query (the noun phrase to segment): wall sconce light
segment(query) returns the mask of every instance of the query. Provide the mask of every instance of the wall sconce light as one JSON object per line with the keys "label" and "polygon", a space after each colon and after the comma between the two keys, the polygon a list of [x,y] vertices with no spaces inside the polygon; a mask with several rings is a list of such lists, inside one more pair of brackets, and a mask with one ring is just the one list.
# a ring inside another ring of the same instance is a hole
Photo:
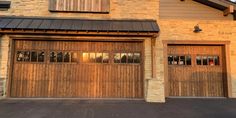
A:
{"label": "wall sconce light", "polygon": [[202,31],[203,30],[199,27],[198,23],[195,27],[194,25],[194,31],[192,32],[198,33]]}

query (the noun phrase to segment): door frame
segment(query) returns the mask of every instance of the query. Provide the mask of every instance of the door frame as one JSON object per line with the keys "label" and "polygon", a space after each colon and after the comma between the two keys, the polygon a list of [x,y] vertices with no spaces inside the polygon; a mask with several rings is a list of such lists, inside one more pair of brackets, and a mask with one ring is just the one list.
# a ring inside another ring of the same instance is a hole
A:
{"label": "door frame", "polygon": [[163,47],[164,53],[163,52],[164,62],[164,81],[165,85],[164,89],[165,97],[171,97],[169,96],[169,92],[168,71],[168,63],[167,59],[168,55],[168,45],[172,44],[181,45],[179,44],[190,45],[194,44],[199,45],[220,45],[224,46],[225,50],[224,54],[225,58],[226,74],[226,81],[227,83],[226,90],[224,91],[226,95],[225,97],[231,98],[232,96],[232,91],[231,76],[230,57],[230,41],[226,41],[208,40],[203,41],[201,40],[196,40],[192,41],[188,40],[163,40],[162,43],[163,43]]}
{"label": "door frame", "polygon": [[[34,36],[14,35],[8,35],[9,37],[9,47],[8,66],[8,78],[6,82],[7,89],[6,98],[11,98],[11,91],[13,72],[14,63],[15,51],[15,40],[26,40],[31,41],[35,40],[50,41],[72,41],[96,41],[107,42],[105,41],[114,42],[127,42],[141,42],[142,44],[142,49],[141,54],[142,52],[141,59],[142,57],[141,68],[141,77],[143,80],[143,91],[142,89],[143,96],[142,100],[146,99],[145,98],[145,75],[144,71],[145,63],[145,53],[144,49],[145,47],[145,40],[148,38],[140,37],[109,37],[103,36],[105,37],[84,36],[79,37],[67,36],[56,36],[58,35],[50,36]],[[80,99],[79,97],[78,99]]]}

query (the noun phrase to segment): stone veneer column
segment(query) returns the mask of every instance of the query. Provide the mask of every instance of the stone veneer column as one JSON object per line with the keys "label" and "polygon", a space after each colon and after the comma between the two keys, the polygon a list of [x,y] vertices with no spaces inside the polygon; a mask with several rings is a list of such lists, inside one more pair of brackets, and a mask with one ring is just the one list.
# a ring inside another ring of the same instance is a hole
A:
{"label": "stone veneer column", "polygon": [[[3,82],[3,88],[0,89],[1,91],[1,89],[6,90],[6,81],[8,78],[8,66],[9,50],[9,36],[8,38],[5,34],[4,36],[0,36],[0,81]],[[5,90],[4,92],[6,92]]]}
{"label": "stone veneer column", "polygon": [[[163,70],[163,66],[162,57],[163,57],[162,46],[158,45],[156,45],[154,49],[156,53],[156,65],[154,65],[156,70],[154,71],[156,75],[156,78],[152,78],[152,59],[151,52],[152,54],[151,47],[151,40],[149,39],[150,40],[145,40],[145,49],[144,47],[145,56],[144,54],[145,60],[144,65],[145,65],[144,69],[145,89],[145,98],[147,102],[165,102],[164,85],[164,74],[162,73],[164,69]],[[158,40],[157,43],[158,44],[159,44]]]}

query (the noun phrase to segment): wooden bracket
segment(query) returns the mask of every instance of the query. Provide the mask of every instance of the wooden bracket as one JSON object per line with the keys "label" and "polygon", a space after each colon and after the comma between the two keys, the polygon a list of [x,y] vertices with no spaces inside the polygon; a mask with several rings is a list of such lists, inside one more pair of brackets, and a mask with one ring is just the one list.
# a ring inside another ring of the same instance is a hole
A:
{"label": "wooden bracket", "polygon": [[232,5],[231,4],[228,8],[223,11],[224,16],[228,16],[230,14],[234,12],[234,6]]}

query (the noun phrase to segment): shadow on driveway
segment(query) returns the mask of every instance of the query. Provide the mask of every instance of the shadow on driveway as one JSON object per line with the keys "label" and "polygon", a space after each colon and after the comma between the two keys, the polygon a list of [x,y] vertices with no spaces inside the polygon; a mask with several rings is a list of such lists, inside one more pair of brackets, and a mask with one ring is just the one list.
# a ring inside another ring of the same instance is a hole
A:
{"label": "shadow on driveway", "polygon": [[68,100],[0,100],[0,118],[236,118],[236,99],[167,99],[166,103],[147,103],[143,101],[90,101]]}

